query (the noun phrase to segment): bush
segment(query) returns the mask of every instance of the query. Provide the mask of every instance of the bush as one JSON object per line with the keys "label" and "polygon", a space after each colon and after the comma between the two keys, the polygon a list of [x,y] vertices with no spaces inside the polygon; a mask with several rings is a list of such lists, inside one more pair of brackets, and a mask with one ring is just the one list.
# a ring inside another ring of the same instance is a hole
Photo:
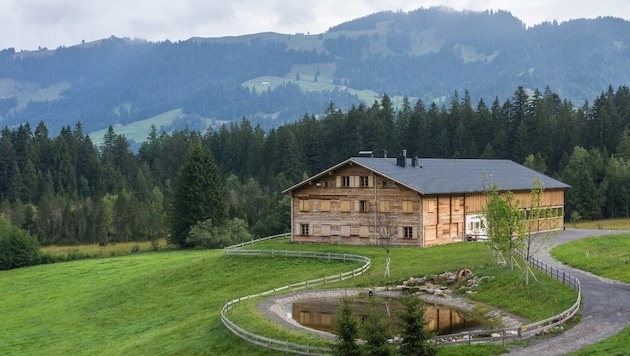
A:
{"label": "bush", "polygon": [[236,218],[226,222],[221,226],[214,226],[211,219],[199,222],[192,227],[185,242],[186,244],[194,247],[211,248],[221,248],[242,242],[251,240],[252,236],[249,232],[247,222],[241,219]]}
{"label": "bush", "polygon": [[8,222],[4,216],[0,216],[0,270],[6,270],[34,265],[40,263],[40,256],[39,245],[36,239],[23,230],[14,227]]}

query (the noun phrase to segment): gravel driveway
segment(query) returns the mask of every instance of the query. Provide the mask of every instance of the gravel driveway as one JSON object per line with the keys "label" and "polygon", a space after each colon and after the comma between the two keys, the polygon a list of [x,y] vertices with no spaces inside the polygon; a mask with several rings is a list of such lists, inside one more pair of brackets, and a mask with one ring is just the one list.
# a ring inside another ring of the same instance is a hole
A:
{"label": "gravel driveway", "polygon": [[[578,350],[584,347],[616,334],[630,324],[630,284],[615,281],[597,276],[562,264],[551,258],[547,250],[537,252],[536,258],[553,266],[558,267],[572,274],[580,280],[583,294],[583,305],[581,321],[571,329],[557,336],[534,344],[527,347],[515,348],[508,355],[561,355]],[[591,230],[580,230],[566,229],[552,242],[553,246],[585,237],[623,233],[627,231]]]}

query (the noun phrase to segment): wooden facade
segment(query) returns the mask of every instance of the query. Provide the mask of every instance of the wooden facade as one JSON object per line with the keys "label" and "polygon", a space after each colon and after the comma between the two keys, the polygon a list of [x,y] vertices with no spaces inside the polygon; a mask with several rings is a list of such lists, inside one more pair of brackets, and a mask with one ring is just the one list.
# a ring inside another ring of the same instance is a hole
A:
{"label": "wooden facade", "polygon": [[[449,194],[424,194],[393,179],[350,160],[284,191],[291,194],[292,241],[300,242],[333,243],[363,245],[379,243],[379,231],[389,226],[394,245],[409,246],[430,246],[465,240],[465,227],[466,215],[482,212],[487,197],[483,192],[469,193],[454,192]],[[538,230],[563,227],[564,189],[545,189],[542,206],[557,208],[561,216],[551,221],[529,222]],[[529,202],[529,191],[515,192],[516,198],[524,202],[525,207]]]}

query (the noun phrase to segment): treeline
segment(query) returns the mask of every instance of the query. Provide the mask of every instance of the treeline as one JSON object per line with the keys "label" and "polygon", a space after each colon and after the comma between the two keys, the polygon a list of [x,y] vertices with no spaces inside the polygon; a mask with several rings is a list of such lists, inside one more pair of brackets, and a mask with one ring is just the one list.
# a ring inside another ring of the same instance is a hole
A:
{"label": "treeline", "polygon": [[462,94],[455,92],[448,103],[441,106],[405,100],[400,109],[395,109],[387,94],[370,106],[361,104],[345,112],[330,103],[323,118],[307,115],[295,122],[267,131],[245,118],[215,130],[203,132],[185,130],[159,134],[155,127],[137,153],[131,152],[128,140],[110,128],[104,137],[102,146],[96,147],[79,122],[73,128],[66,126],[52,139],[44,122],[40,122],[34,130],[28,123],[11,130],[5,127],[0,136],[0,209],[13,223],[35,236],[42,244],[87,243],[154,239],[165,235],[173,184],[191,143],[199,144],[211,153],[220,173],[228,218],[244,220],[251,234],[258,237],[288,231],[290,227],[289,197],[281,194],[282,190],[363,150],[374,150],[379,157],[385,150],[392,156],[405,149],[412,155],[424,157],[511,159],[572,185],[567,195],[566,217],[574,220],[630,216],[630,89],[624,86],[614,90],[611,86],[590,104],[586,102],[578,107],[549,90],[528,92],[522,87],[517,88],[512,97],[501,103],[497,97],[488,105],[482,98],[474,105],[467,91]]}

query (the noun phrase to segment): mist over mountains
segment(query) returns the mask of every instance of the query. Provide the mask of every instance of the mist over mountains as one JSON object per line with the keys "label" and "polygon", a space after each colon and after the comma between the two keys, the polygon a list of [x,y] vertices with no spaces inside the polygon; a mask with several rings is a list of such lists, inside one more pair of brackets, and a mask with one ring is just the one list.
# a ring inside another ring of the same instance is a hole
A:
{"label": "mist over mountains", "polygon": [[196,38],[178,42],[157,42],[115,37],[69,47],[29,52],[17,52],[11,48],[0,51],[0,126],[14,127],[29,121],[32,126],[43,120],[54,135],[63,127],[81,121],[87,133],[113,126],[124,126],[142,120],[166,131],[185,128],[203,130],[208,126],[245,117],[264,128],[276,127],[285,122],[292,122],[307,114],[322,114],[331,102],[343,110],[364,101],[369,106],[386,92],[396,103],[404,96],[429,102],[444,103],[456,92],[468,91],[473,100],[508,100],[519,86],[533,90],[547,88],[578,106],[586,100],[591,102],[603,91],[630,83],[630,22],[617,18],[577,19],[562,23],[545,23],[529,28],[508,12],[460,12],[445,8],[431,8],[405,12],[380,12],[340,24],[321,34],[292,34],[262,33],[236,37]]}

